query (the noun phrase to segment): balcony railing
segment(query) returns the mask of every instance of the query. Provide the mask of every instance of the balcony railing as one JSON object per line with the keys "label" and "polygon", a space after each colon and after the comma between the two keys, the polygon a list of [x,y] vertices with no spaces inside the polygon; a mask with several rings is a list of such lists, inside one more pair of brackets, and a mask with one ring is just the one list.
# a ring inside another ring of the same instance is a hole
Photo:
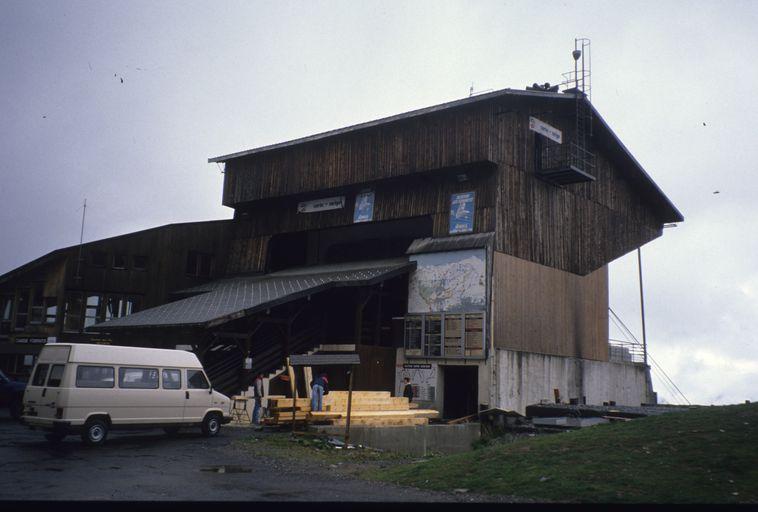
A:
{"label": "balcony railing", "polygon": [[573,142],[561,144],[545,144],[539,153],[540,162],[537,162],[537,174],[546,179],[561,184],[565,184],[589,181],[594,181],[595,161],[593,153]]}
{"label": "balcony railing", "polygon": [[611,339],[609,341],[609,362],[633,364],[635,363],[644,364],[644,351],[642,346],[637,343],[619,340]]}

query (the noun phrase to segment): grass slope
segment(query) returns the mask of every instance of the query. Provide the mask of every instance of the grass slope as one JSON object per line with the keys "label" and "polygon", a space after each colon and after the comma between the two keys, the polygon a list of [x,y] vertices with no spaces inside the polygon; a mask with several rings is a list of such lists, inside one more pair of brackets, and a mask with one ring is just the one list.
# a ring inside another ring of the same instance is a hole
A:
{"label": "grass slope", "polygon": [[504,494],[550,501],[680,503],[758,503],[758,404],[704,407],[621,423],[605,424],[569,432],[520,440],[509,444],[495,443],[467,453],[435,458],[422,463],[408,464],[372,471],[369,477],[424,488],[443,490],[466,488],[473,492]]}

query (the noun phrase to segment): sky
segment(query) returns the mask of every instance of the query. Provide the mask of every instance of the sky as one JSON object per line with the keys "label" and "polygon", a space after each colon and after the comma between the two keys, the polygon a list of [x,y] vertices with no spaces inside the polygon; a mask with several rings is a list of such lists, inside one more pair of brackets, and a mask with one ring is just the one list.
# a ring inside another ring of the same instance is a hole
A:
{"label": "sky", "polygon": [[[232,218],[232,210],[221,205],[222,168],[206,159],[467,97],[472,86],[475,92],[561,81],[563,72],[573,69],[572,52],[576,36],[591,39],[592,104],[686,219],[641,248],[647,340],[650,354],[692,404],[726,404],[758,399],[758,265],[757,144],[752,140],[758,115],[756,51],[758,47],[758,1],[735,1],[398,1],[60,1],[0,0],[0,275],[53,250],[79,243],[83,200],[87,201],[84,242],[176,222]],[[638,339],[642,340],[637,255],[634,251],[610,264],[610,305]],[[686,403],[653,365],[653,379],[662,402]],[[611,338],[623,338],[612,325]]]}

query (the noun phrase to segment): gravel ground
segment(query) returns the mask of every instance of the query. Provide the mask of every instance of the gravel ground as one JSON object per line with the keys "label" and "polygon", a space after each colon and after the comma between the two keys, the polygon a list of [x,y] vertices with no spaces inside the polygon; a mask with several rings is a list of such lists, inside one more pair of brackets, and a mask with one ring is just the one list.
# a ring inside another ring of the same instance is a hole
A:
{"label": "gravel ground", "polygon": [[39,431],[32,431],[13,421],[4,410],[0,415],[0,500],[74,500],[271,501],[388,502],[512,502],[512,499],[463,493],[442,493],[356,479],[335,468],[325,467],[310,467],[302,461],[251,455],[234,442],[254,433],[249,428],[225,426],[216,438],[206,438],[190,429],[170,438],[160,430],[110,433],[104,446],[96,448],[85,447],[77,436],[70,436],[58,445],[49,444]]}

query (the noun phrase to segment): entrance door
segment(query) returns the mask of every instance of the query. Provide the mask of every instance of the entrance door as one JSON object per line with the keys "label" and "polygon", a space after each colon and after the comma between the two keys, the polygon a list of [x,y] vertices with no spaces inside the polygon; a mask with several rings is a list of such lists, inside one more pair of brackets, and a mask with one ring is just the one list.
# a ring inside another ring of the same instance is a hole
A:
{"label": "entrance door", "polygon": [[477,413],[478,409],[478,366],[442,366],[444,383],[443,414],[443,418],[448,419],[454,419]]}

